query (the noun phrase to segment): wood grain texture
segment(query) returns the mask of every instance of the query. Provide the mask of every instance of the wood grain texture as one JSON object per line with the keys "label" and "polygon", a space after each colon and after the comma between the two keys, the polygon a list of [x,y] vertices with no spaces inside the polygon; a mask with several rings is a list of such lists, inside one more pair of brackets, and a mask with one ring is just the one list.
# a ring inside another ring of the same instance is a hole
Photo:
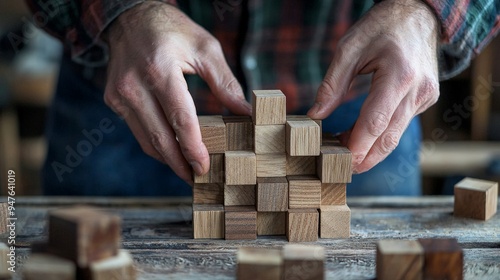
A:
{"label": "wood grain texture", "polygon": [[210,167],[209,171],[205,174],[200,176],[201,175],[198,175],[194,174],[194,183],[224,183],[224,177],[225,173],[224,164],[224,154],[211,154],[209,155],[210,161]]}
{"label": "wood grain texture", "polygon": [[74,261],[80,267],[87,267],[90,262],[105,259],[116,255],[121,245],[121,220],[119,216],[114,215],[89,207],[77,206],[79,207],[64,208],[58,209],[50,212],[49,219],[49,252],[61,257]]}
{"label": "wood grain texture", "polygon": [[224,206],[238,206],[251,205],[255,205],[256,199],[256,185],[224,185]]}
{"label": "wood grain texture", "polygon": [[284,279],[299,279],[322,280],[324,279],[325,269],[324,263],[325,259],[325,249],[321,246],[315,245],[293,244],[287,244],[283,246],[283,273]]}
{"label": "wood grain texture", "polygon": [[236,279],[241,280],[253,280],[257,279],[268,280],[282,280],[282,265],[283,261],[281,251],[276,249],[272,249],[252,247],[242,247],[238,249],[237,256],[237,270]]}
{"label": "wood grain texture", "polygon": [[224,184],[219,183],[209,184],[197,184],[195,183],[193,187],[193,204],[224,204]]}
{"label": "wood grain texture", "polygon": [[0,203],[0,235],[7,232],[8,231],[7,226],[7,222],[8,224],[7,218],[10,217],[10,216],[8,212],[8,205],[5,201],[4,203]]}
{"label": "wood grain texture", "polygon": [[344,183],[322,183],[321,186],[321,205],[342,205],[346,204],[346,184]]}
{"label": "wood grain texture", "polygon": [[286,120],[286,98],[284,94],[279,90],[253,90],[252,107],[252,117],[254,125],[264,125],[285,124]]}
{"label": "wood grain texture", "polygon": [[291,156],[287,155],[286,164],[287,168],[286,169],[286,175],[316,175],[316,157],[312,156]]}
{"label": "wood grain texture", "polygon": [[424,262],[423,249],[418,241],[414,240],[382,240],[377,243],[376,268],[377,280],[421,280],[423,276],[423,270]]}
{"label": "wood grain texture", "polygon": [[474,218],[472,219],[486,220],[490,219],[497,211],[498,195],[498,183],[490,181],[469,178],[465,178],[455,185],[454,190],[454,196],[455,200],[454,207],[454,215],[457,217]]}
{"label": "wood grain texture", "polygon": [[278,154],[286,152],[285,141],[285,125],[258,125],[254,127],[254,142],[255,140],[254,148],[256,154]]}
{"label": "wood grain texture", "polygon": [[317,123],[311,120],[288,120],[286,124],[286,150],[288,155],[293,156],[318,156],[320,152],[321,138],[321,130]]}
{"label": "wood grain texture", "polygon": [[203,142],[208,150],[209,154],[220,153],[224,153],[226,150],[226,127],[221,115],[211,115],[209,116],[198,116],[198,119]]}
{"label": "wood grain texture", "polygon": [[63,258],[48,254],[42,253],[35,253],[30,255],[23,267],[22,273],[25,280],[55,279],[66,280],[72,280],[76,279],[76,268],[75,264],[71,261]]}
{"label": "wood grain texture", "polygon": [[317,173],[322,183],[350,183],[352,176],[352,155],[350,151],[345,147],[339,146],[327,146],[323,145],[320,150],[320,155],[317,160]]}
{"label": "wood grain texture", "polygon": [[91,263],[89,269],[91,277],[90,280],[132,280],[136,279],[136,272],[134,266],[133,260],[131,256],[128,251],[124,250],[120,250],[117,256],[112,257],[101,261]]}
{"label": "wood grain texture", "polygon": [[346,205],[322,205],[320,208],[320,238],[350,238],[350,231],[351,213],[350,208]]}
{"label": "wood grain texture", "polygon": [[456,239],[442,238],[428,238],[424,239],[417,239],[424,251],[424,270],[423,275],[424,279],[440,279],[459,280],[463,279],[463,252]]}
{"label": "wood grain texture", "polygon": [[282,154],[256,154],[257,166],[257,177],[286,177],[286,154],[282,153]]}
{"label": "wood grain texture", "polygon": [[257,234],[260,235],[286,235],[286,212],[257,212]]}
{"label": "wood grain texture", "polygon": [[203,238],[210,239],[217,239],[224,238],[224,205],[197,204],[193,204],[193,219],[192,217],[193,225],[193,235],[195,239]]}
{"label": "wood grain texture", "polygon": [[257,178],[256,201],[257,207],[257,211],[270,212],[280,212],[287,211],[288,207],[288,180],[284,177],[275,177],[273,178]]}
{"label": "wood grain texture", "polygon": [[289,209],[287,213],[287,225],[286,232],[288,241],[293,242],[310,242],[318,240],[318,235],[319,215],[317,209]]}
{"label": "wood grain texture", "polygon": [[8,269],[10,266],[8,262],[9,260],[10,262],[10,256],[7,255],[10,253],[9,248],[5,243],[0,242],[0,279],[7,278],[11,278],[12,274]]}
{"label": "wood grain texture", "polygon": [[257,211],[255,210],[255,206],[226,206],[225,209],[225,240],[251,240],[257,238]]}
{"label": "wood grain texture", "polygon": [[224,116],[223,119],[225,123],[226,127],[226,135],[227,151],[233,151],[248,150],[253,151],[254,147],[253,123],[251,116]]}
{"label": "wood grain texture", "polygon": [[298,176],[286,176],[289,183],[289,209],[298,208],[319,208],[321,203],[321,183],[319,179],[315,176],[309,176],[302,175]]}
{"label": "wood grain texture", "polygon": [[226,185],[256,185],[256,156],[254,152],[248,151],[229,151],[225,153],[225,181]]}
{"label": "wood grain texture", "polygon": [[311,120],[315,122],[320,128],[320,131],[322,131],[322,120],[317,119],[315,120],[312,119],[306,115],[287,115],[286,118],[287,121],[306,121]]}

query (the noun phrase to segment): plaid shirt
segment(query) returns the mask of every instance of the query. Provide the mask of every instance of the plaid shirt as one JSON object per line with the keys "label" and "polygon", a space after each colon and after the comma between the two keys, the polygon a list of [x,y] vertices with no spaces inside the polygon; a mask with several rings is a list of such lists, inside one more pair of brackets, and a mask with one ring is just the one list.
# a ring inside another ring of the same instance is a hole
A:
{"label": "plaid shirt", "polygon": [[[289,113],[307,110],[313,103],[316,91],[324,76],[332,59],[338,41],[351,25],[373,5],[373,0],[342,1],[310,0],[306,1],[292,0],[283,1],[245,0],[193,0],[187,1],[163,0],[169,4],[176,5],[195,21],[214,35],[220,42],[230,67],[248,93],[252,89],[280,88],[287,96],[287,109]],[[27,0],[35,15],[33,19],[42,18],[43,28],[64,42],[74,61],[89,67],[105,66],[108,58],[106,45],[100,40],[100,34],[120,14],[145,0]],[[439,61],[441,78],[449,78],[467,67],[471,58],[488,43],[500,28],[500,0],[423,0],[432,8],[441,24],[441,40]],[[225,112],[220,104],[210,92],[206,84],[197,76],[186,76],[199,113],[221,114]],[[368,92],[369,76],[360,76],[355,82],[351,90],[359,92]]]}

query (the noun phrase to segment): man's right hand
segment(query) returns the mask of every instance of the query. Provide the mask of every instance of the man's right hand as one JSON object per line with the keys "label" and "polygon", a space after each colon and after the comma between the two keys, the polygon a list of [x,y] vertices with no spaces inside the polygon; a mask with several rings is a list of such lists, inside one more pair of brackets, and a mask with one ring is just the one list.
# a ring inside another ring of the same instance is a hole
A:
{"label": "man's right hand", "polygon": [[148,1],[125,12],[111,25],[104,36],[109,43],[110,53],[107,82],[104,97],[105,102],[118,114],[123,117],[145,153],[170,166],[180,177],[188,182],[192,181],[192,170],[199,175],[206,173],[209,168],[209,156],[206,148],[202,141],[195,105],[189,92],[183,74],[197,74],[207,82],[211,90],[223,104],[234,113],[247,115],[251,114],[251,107],[245,99],[242,89],[226,62],[219,42],[211,35],[174,6],[158,2]]}

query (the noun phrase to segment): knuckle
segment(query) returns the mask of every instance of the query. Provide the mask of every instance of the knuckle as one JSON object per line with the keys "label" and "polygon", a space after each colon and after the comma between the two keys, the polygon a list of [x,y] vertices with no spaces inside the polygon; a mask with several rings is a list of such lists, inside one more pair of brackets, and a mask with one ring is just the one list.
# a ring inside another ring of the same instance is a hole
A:
{"label": "knuckle", "polygon": [[415,104],[417,108],[426,107],[428,107],[436,103],[439,97],[439,83],[436,81],[432,79],[428,78],[424,78],[424,79],[419,86],[416,99],[415,100]]}
{"label": "knuckle", "polygon": [[158,153],[163,157],[169,153],[169,137],[167,134],[160,132],[151,132],[150,134],[151,148],[154,150],[150,152]]}
{"label": "knuckle", "polygon": [[222,54],[222,48],[220,43],[218,40],[211,36],[206,36],[206,40],[202,40],[203,43],[199,45],[200,52],[205,55],[209,56]]}
{"label": "knuckle", "polygon": [[189,127],[192,123],[192,120],[191,115],[187,109],[179,108],[175,108],[171,109],[168,116],[167,116],[171,126],[174,131],[180,131],[184,130]]}
{"label": "knuckle", "polygon": [[396,130],[392,130],[387,132],[383,135],[383,136],[380,143],[380,147],[379,147],[382,154],[388,154],[392,152],[398,146],[400,137],[400,132]]}
{"label": "knuckle", "polygon": [[398,77],[400,83],[402,87],[402,91],[404,92],[404,89],[408,89],[415,82],[415,78],[417,73],[416,69],[412,66],[410,64],[408,60],[407,62],[407,58],[401,58],[401,68]]}
{"label": "knuckle", "polygon": [[[126,76],[113,82],[113,86],[115,91],[119,98],[124,101],[132,107],[136,108],[141,106],[143,102],[139,93],[138,88],[136,85],[136,81],[129,76]],[[111,102],[113,100],[108,100]]]}
{"label": "knuckle", "polygon": [[389,123],[390,119],[386,113],[379,111],[374,111],[376,112],[372,112],[371,116],[372,117],[368,119],[367,126],[367,130],[370,135],[375,137],[379,137],[384,131],[387,127]]}

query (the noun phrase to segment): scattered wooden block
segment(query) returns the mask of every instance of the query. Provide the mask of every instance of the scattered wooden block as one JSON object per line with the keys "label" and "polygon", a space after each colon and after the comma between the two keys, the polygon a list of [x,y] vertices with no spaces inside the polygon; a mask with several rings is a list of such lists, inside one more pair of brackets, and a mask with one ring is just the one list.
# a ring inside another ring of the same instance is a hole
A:
{"label": "scattered wooden block", "polygon": [[230,240],[257,239],[257,213],[254,206],[226,206],[225,209],[225,240]]}
{"label": "scattered wooden block", "polygon": [[59,256],[73,261],[80,267],[87,267],[90,262],[96,261],[115,256],[118,252],[121,242],[121,220],[119,216],[114,215],[103,212],[90,207],[84,207],[83,206],[54,210],[49,213],[49,242],[50,252]]}
{"label": "scattered wooden block", "polygon": [[424,251],[424,268],[423,275],[424,279],[450,279],[459,280],[463,279],[463,252],[456,239],[417,239]]}
{"label": "scattered wooden block", "polygon": [[287,211],[288,207],[288,180],[284,177],[275,177],[273,178],[257,178],[257,185],[256,196],[257,211],[268,212],[282,212]]}
{"label": "scattered wooden block", "polygon": [[324,280],[324,269],[325,251],[323,247],[316,245],[290,244],[283,245],[283,279],[297,279],[320,280]]}
{"label": "scattered wooden block", "polygon": [[[10,256],[8,255],[10,251],[8,246],[4,243],[0,242],[0,279],[10,279],[13,275],[14,274],[7,269],[11,266],[9,264],[10,260]],[[2,220],[4,217],[6,216],[2,216]]]}
{"label": "scattered wooden block", "polygon": [[224,206],[236,206],[255,205],[256,197],[255,193],[256,185],[224,185]]}
{"label": "scattered wooden block", "polygon": [[321,185],[321,205],[345,205],[346,203],[346,184],[344,183],[324,183],[322,184]]}
{"label": "scattered wooden block", "polygon": [[339,146],[322,146],[320,150],[320,155],[317,160],[317,173],[322,183],[350,183],[352,175],[352,155],[350,151],[345,147]]}
{"label": "scattered wooden block", "polygon": [[226,150],[226,127],[224,122],[221,116],[214,116],[198,116],[198,119],[203,142],[208,150],[209,154],[220,153],[224,153]]}
{"label": "scattered wooden block", "polygon": [[286,177],[286,154],[256,154],[257,166],[257,177]]}
{"label": "scattered wooden block", "polygon": [[282,278],[281,272],[283,262],[280,250],[260,248],[253,247],[249,248],[243,247],[238,250],[237,257],[237,280],[253,280],[257,279],[262,280],[281,280]]}
{"label": "scattered wooden block", "polygon": [[455,185],[454,192],[455,201],[454,202],[454,215],[458,217],[473,218],[473,219],[486,220],[490,219],[497,211],[498,189],[498,183],[490,181],[469,178],[465,178]]}
{"label": "scattered wooden block", "polygon": [[235,151],[248,150],[253,151],[254,147],[254,142],[253,127],[252,118],[249,116],[224,116],[223,119],[226,125],[226,135],[227,151]]}
{"label": "scattered wooden block", "polygon": [[286,175],[316,175],[316,157],[312,156],[291,156],[287,155],[286,164]]}
{"label": "scattered wooden block", "polygon": [[225,153],[225,181],[226,185],[256,185],[256,156],[254,152],[248,151],[229,151]]}
{"label": "scattered wooden block", "polygon": [[319,208],[321,203],[321,182],[317,177],[313,176],[288,176],[287,179],[289,183],[289,209],[298,208]]}
{"label": "scattered wooden block", "polygon": [[205,174],[200,176],[195,174],[194,175],[194,183],[223,183],[224,181],[224,154],[211,154],[209,155],[210,159],[210,167],[209,171]]}
{"label": "scattered wooden block", "polygon": [[125,250],[120,250],[117,256],[96,262],[91,263],[89,269],[90,275],[90,279],[95,280],[132,280],[136,279],[136,272],[134,266],[133,260],[130,254]]}
{"label": "scattered wooden block", "polygon": [[349,238],[350,234],[350,229],[351,211],[347,205],[322,205],[320,208],[320,238]]}
{"label": "scattered wooden block", "polygon": [[320,152],[321,138],[321,130],[317,123],[311,120],[289,120],[286,124],[286,150],[288,155],[293,156],[318,156]]}
{"label": "scattered wooden block", "polygon": [[195,183],[193,187],[193,204],[224,204],[224,184],[219,183],[207,184],[199,184]]}
{"label": "scattered wooden block", "polygon": [[259,125],[254,127],[254,148],[256,154],[280,154],[286,152],[285,141],[285,125]]}
{"label": "scattered wooden block", "polygon": [[252,118],[255,125],[266,125],[281,124],[285,124],[286,120],[286,98],[284,94],[279,90],[253,90],[252,107],[253,109],[252,114]]}
{"label": "scattered wooden block", "polygon": [[202,238],[215,239],[220,238],[224,238],[224,209],[223,205],[211,204],[193,204],[193,233],[195,239]]}
{"label": "scattered wooden block", "polygon": [[317,209],[289,209],[287,213],[287,230],[286,232],[288,241],[293,242],[306,242],[317,241],[318,236],[319,215]]}
{"label": "scattered wooden block", "polygon": [[76,268],[75,264],[71,261],[63,258],[48,254],[42,253],[35,253],[30,255],[28,259],[24,264],[22,269],[23,273],[23,279],[28,280],[53,279],[68,280],[72,280],[76,279]]}
{"label": "scattered wooden block", "polygon": [[423,275],[422,274],[424,263],[423,249],[417,240],[380,240],[377,245],[376,268],[377,280],[421,280]]}
{"label": "scattered wooden block", "polygon": [[257,235],[286,235],[286,212],[257,212]]}

